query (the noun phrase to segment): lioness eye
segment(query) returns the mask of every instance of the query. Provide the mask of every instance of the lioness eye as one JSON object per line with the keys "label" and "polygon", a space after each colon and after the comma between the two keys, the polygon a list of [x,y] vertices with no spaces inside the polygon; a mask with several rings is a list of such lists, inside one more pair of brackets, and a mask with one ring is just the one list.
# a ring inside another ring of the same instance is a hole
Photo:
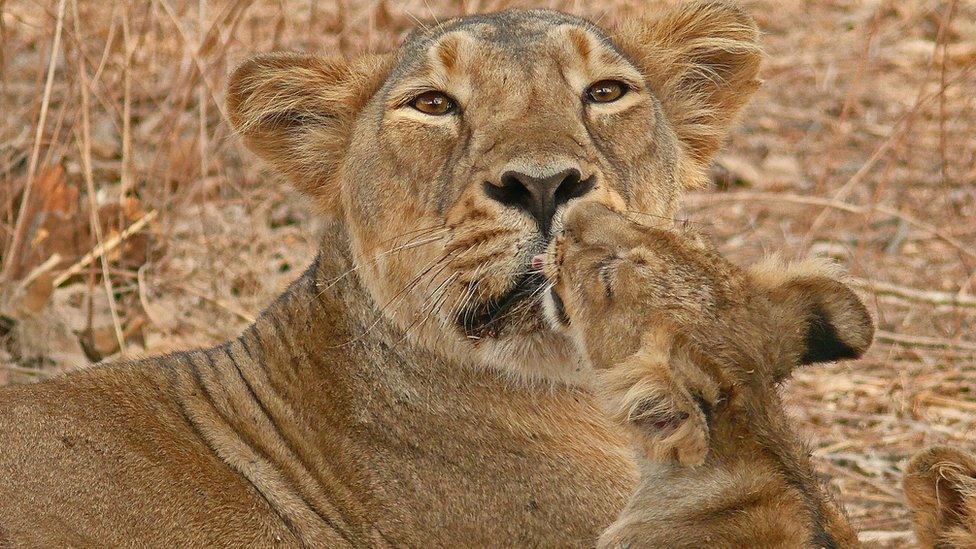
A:
{"label": "lioness eye", "polygon": [[411,106],[415,109],[426,114],[437,116],[448,114],[456,110],[457,106],[456,102],[444,93],[437,91],[428,91],[421,94],[411,102]]}
{"label": "lioness eye", "polygon": [[629,90],[625,83],[614,80],[602,80],[590,86],[586,94],[588,101],[596,103],[607,103],[615,101],[622,97]]}

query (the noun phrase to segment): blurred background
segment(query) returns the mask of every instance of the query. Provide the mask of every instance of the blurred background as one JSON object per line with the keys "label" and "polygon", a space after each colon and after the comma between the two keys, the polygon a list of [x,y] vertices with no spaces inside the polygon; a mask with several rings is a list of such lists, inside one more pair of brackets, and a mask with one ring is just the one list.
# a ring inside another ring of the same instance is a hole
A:
{"label": "blurred background", "polygon": [[[224,84],[234,66],[255,51],[304,50],[351,56],[391,48],[419,22],[510,7],[549,7],[583,15],[607,27],[639,13],[644,1],[368,0],[0,0],[0,384],[29,382],[107,358],[128,357],[211,343],[235,334],[312,261],[318,221],[301,199],[267,172],[231,133],[223,104]],[[730,256],[743,264],[775,250],[788,257],[831,256],[845,265],[880,327],[875,345],[864,361],[808,368],[783,393],[812,447],[817,465],[830,480],[866,541],[879,546],[910,546],[913,540],[900,489],[901,471],[909,454],[933,442],[969,446],[976,419],[976,4],[971,1],[887,0],[755,0],[743,2],[765,32],[764,84],[714,166],[712,187],[689,195],[682,216],[707,230]]]}

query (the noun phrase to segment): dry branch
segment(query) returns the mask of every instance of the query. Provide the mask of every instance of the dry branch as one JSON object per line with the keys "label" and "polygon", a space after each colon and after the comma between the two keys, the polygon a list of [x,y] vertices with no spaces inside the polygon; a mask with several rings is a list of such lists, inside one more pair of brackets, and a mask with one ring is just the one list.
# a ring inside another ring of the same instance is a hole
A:
{"label": "dry branch", "polygon": [[908,301],[938,305],[945,305],[963,308],[971,308],[976,309],[976,297],[932,290],[924,290],[900,286],[884,282],[852,277],[847,281],[852,285],[879,295],[886,295],[898,297]]}
{"label": "dry branch", "polygon": [[159,213],[155,210],[151,210],[142,217],[133,223],[118,234],[113,236],[96,246],[75,263],[65,270],[54,279],[53,286],[58,286],[79,273],[94,261],[99,259],[105,254],[115,249],[129,236],[141,230],[147,224],[156,218]]}

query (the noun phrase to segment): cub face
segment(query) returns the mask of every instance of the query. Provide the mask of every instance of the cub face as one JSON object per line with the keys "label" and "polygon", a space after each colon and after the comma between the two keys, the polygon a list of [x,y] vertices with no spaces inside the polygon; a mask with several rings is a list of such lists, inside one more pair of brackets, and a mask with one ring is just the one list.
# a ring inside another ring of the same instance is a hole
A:
{"label": "cub face", "polygon": [[620,209],[667,217],[674,213],[681,188],[702,183],[704,167],[721,142],[735,114],[755,88],[760,52],[756,27],[741,11],[724,2],[699,2],[660,11],[609,32],[579,18],[551,11],[512,11],[453,19],[412,33],[396,52],[357,60],[291,54],[260,56],[244,64],[232,77],[228,101],[232,120],[250,147],[347,226],[359,275],[382,313],[417,340],[437,350],[532,377],[564,380],[574,371],[570,347],[540,319],[539,306],[545,281],[529,264],[559,230],[567,204],[584,198]]}
{"label": "cub face", "polygon": [[567,214],[563,233],[552,242],[544,270],[553,287],[544,302],[547,316],[552,325],[575,336],[580,347],[585,348],[592,365],[598,369],[611,368],[636,352],[645,344],[648,331],[660,324],[663,331],[687,330],[694,325],[699,331],[718,328],[722,312],[741,304],[742,273],[718,255],[697,236],[670,226],[672,222],[641,216],[641,224],[598,203],[586,202],[574,206]]}

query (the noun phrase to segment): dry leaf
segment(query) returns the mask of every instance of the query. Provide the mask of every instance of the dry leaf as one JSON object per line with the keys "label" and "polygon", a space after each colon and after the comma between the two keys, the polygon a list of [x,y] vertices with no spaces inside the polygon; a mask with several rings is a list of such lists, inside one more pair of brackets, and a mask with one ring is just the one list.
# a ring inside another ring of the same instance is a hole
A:
{"label": "dry leaf", "polygon": [[52,294],[53,288],[53,282],[56,276],[53,272],[48,271],[39,275],[24,288],[19,300],[18,305],[27,311],[35,314],[40,312],[48,303]]}

